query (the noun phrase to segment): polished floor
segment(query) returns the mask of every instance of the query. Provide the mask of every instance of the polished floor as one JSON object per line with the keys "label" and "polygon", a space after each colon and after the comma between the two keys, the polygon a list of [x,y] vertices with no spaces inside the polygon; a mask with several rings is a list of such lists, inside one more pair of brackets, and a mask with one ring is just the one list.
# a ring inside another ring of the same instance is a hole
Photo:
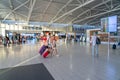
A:
{"label": "polished floor", "polygon": [[[99,55],[97,56],[92,56],[91,53],[91,47],[89,43],[79,42],[66,42],[62,40],[58,41],[57,47],[59,54],[59,56],[53,56],[45,59],[37,53],[40,47],[40,43],[29,42],[29,44],[15,45],[11,45],[10,47],[6,47],[0,46],[0,69],[13,67],[25,65],[35,64],[39,63],[43,63],[47,68],[55,80],[120,80],[120,50],[119,46],[116,50],[112,50],[110,45],[110,53],[108,53],[108,46],[105,44],[101,44],[99,47]],[[0,72],[0,76],[2,73],[3,72]]]}

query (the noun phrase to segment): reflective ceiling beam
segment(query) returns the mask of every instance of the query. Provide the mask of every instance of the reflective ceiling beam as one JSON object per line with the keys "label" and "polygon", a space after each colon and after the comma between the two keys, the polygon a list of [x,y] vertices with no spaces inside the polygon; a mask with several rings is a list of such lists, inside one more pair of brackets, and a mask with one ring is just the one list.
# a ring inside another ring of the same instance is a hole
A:
{"label": "reflective ceiling beam", "polygon": [[84,23],[87,24],[91,22],[91,21],[95,20],[100,16],[98,16]]}
{"label": "reflective ceiling beam", "polygon": [[81,4],[83,3],[79,0],[77,0],[79,4]]}
{"label": "reflective ceiling beam", "polygon": [[27,18],[27,16],[18,12],[15,11],[13,12],[26,18]]}
{"label": "reflective ceiling beam", "polygon": [[6,15],[2,21],[5,21],[12,13],[13,12],[21,7],[30,1],[31,0],[27,0],[27,1],[13,9],[13,10]]}
{"label": "reflective ceiling beam", "polygon": [[29,22],[33,9],[34,6],[36,2],[36,0],[31,0],[31,2],[30,9],[28,14],[27,23]]}
{"label": "reflective ceiling beam", "polygon": [[44,18],[44,16],[46,12],[51,4],[53,0],[50,0],[50,1],[47,6],[43,12],[41,19],[42,18],[41,20],[45,19]]}
{"label": "reflective ceiling beam", "polygon": [[[21,4],[23,3],[18,0],[15,1],[18,2],[20,4]],[[22,5],[26,8],[29,9],[26,5]]]}
{"label": "reflective ceiling beam", "polygon": [[101,21],[96,21],[91,23],[88,25],[93,25],[100,22]]}
{"label": "reflective ceiling beam", "polygon": [[53,21],[64,8],[74,0],[70,0],[61,8],[60,8],[56,15],[51,19],[50,23],[54,22]]}
{"label": "reflective ceiling beam", "polygon": [[[14,11],[14,13],[18,14],[18,15],[20,15],[24,17],[27,18],[27,16],[19,12]],[[12,11],[11,9],[2,9],[2,10],[5,10],[5,12],[9,13],[10,12]],[[2,15],[3,13],[1,13]],[[1,9],[0,9],[1,10]]]}
{"label": "reflective ceiling beam", "polygon": [[56,22],[57,21],[63,17],[69,14],[82,7],[94,1],[95,0],[90,0],[86,2],[75,8],[65,13],[61,16],[52,21],[52,22]]}
{"label": "reflective ceiling beam", "polygon": [[111,10],[98,14],[96,14],[92,16],[87,17],[83,19],[72,22],[74,23],[79,23],[87,19],[94,17],[100,16],[111,12],[120,10],[120,8],[115,9],[117,8]]}
{"label": "reflective ceiling beam", "polygon": [[112,0],[106,0],[108,1],[103,1],[103,2],[95,6],[90,9],[87,10],[83,12],[79,15],[71,20],[69,23],[71,23],[75,20],[79,18],[79,17],[93,9],[102,5]]}
{"label": "reflective ceiling beam", "polygon": [[[14,8],[13,4],[11,0],[9,0],[10,8],[12,11]],[[13,16],[14,16],[14,20],[16,20],[16,18],[14,12],[12,12]]]}
{"label": "reflective ceiling beam", "polygon": [[9,0],[10,8],[13,9],[13,5],[11,0]]}
{"label": "reflective ceiling beam", "polygon": [[[111,9],[107,3],[104,3],[106,7],[106,8],[110,10]],[[111,1],[112,0],[110,0],[110,1]]]}

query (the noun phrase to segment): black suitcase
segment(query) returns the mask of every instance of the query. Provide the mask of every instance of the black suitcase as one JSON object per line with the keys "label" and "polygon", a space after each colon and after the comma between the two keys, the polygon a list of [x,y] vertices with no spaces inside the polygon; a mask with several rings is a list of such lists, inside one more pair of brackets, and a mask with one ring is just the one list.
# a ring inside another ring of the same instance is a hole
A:
{"label": "black suitcase", "polygon": [[116,49],[116,44],[113,44],[112,49]]}

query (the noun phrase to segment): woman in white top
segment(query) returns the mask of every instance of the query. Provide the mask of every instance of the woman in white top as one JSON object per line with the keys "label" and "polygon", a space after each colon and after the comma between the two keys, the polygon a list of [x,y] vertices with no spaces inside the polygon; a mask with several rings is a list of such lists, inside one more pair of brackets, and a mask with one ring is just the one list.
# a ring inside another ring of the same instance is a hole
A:
{"label": "woman in white top", "polygon": [[96,43],[96,37],[97,39],[96,33],[94,33],[91,39],[92,49],[92,55],[95,55],[95,52],[97,56],[98,54],[98,45]]}
{"label": "woman in white top", "polygon": [[59,56],[58,53],[56,46],[57,46],[56,41],[57,41],[55,37],[55,35],[53,35],[52,39],[52,43],[53,55]]}
{"label": "woman in white top", "polygon": [[50,41],[51,35],[50,32],[47,36],[47,41],[48,45],[50,45]]}

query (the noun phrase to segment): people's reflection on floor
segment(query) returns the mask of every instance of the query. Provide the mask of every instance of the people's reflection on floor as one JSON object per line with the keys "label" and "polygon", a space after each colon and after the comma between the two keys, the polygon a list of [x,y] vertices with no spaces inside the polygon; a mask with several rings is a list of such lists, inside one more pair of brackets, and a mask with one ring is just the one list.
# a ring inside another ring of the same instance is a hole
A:
{"label": "people's reflection on floor", "polygon": [[10,52],[9,53],[9,48],[8,47],[4,47],[4,52],[6,53],[6,57],[8,57]]}
{"label": "people's reflection on floor", "polygon": [[17,51],[17,53],[21,51],[21,45],[19,46],[12,46],[13,53],[14,51],[16,53]]}

